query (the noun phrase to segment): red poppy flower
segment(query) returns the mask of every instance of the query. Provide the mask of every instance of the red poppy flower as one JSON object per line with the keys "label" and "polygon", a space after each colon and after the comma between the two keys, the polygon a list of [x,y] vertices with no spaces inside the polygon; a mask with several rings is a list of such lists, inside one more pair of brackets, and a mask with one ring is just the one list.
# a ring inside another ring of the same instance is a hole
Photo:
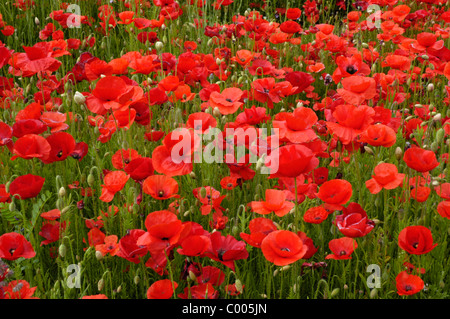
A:
{"label": "red poppy flower", "polygon": [[28,134],[21,137],[14,143],[11,160],[15,160],[16,158],[20,157],[25,159],[38,158],[42,160],[46,160],[49,156],[51,149],[51,147],[47,140],[43,137],[35,134]]}
{"label": "red poppy flower", "polygon": [[251,105],[253,107],[244,109],[244,111],[238,114],[236,118],[235,123],[238,125],[255,125],[269,121],[272,117],[270,115],[266,114],[267,110],[265,107],[255,107],[255,105]]}
{"label": "red poppy flower", "polygon": [[178,184],[176,180],[172,178],[165,175],[153,175],[146,178],[143,183],[143,192],[151,196],[156,199],[161,200],[171,198],[175,198],[179,197],[178,193]]}
{"label": "red poppy flower", "polygon": [[305,143],[309,142],[318,138],[315,132],[312,128],[318,120],[316,113],[312,109],[304,107],[298,107],[291,113],[285,112],[281,112],[276,115],[273,122],[273,127],[279,129],[280,139],[286,138],[289,142],[294,143]]}
{"label": "red poppy flower", "polygon": [[437,161],[436,156],[434,152],[430,150],[427,150],[414,146],[405,151],[403,158],[408,167],[417,171],[418,172],[426,172],[430,171],[439,166],[439,162]]}
{"label": "red poppy flower", "polygon": [[62,63],[54,58],[52,55],[51,43],[47,42],[38,42],[32,47],[23,47],[25,52],[26,53],[14,53],[11,57],[10,64],[12,67],[14,73],[19,74],[25,77],[30,77],[36,73],[51,72],[58,70]]}
{"label": "red poppy flower", "polygon": [[375,224],[372,220],[369,220],[366,211],[357,203],[350,203],[348,206],[343,208],[343,215],[337,215],[335,220],[333,223],[337,226],[339,230],[344,236],[352,238],[358,237],[362,237],[368,234],[374,228]]}
{"label": "red poppy flower", "polygon": [[287,81],[294,87],[296,87],[293,94],[299,94],[306,90],[311,84],[315,82],[315,81],[314,77],[310,74],[305,72],[298,71],[294,71],[286,74],[285,79]]}
{"label": "red poppy flower", "polygon": [[262,240],[261,247],[263,254],[268,261],[271,262],[277,266],[284,266],[295,262],[303,257],[308,249],[306,245],[303,244],[303,242],[298,235],[290,231],[282,230],[277,230],[271,232]]}
{"label": "red poppy flower", "polygon": [[27,175],[23,175],[16,178],[11,182],[9,190],[11,195],[17,198],[24,199],[33,198],[37,196],[40,192],[42,188],[45,181],[45,178],[36,175],[28,174]]}
{"label": "red poppy flower", "polygon": [[404,228],[400,233],[398,237],[398,243],[400,248],[411,254],[418,255],[426,254],[432,250],[437,246],[437,243],[433,243],[432,233],[429,229],[423,226],[417,225],[419,226],[409,226]]}
{"label": "red poppy flower", "polygon": [[304,232],[300,231],[298,231],[297,234],[302,241],[304,246],[308,247],[307,248],[307,250],[302,259],[310,259],[318,250],[318,248],[314,246],[314,243],[312,239],[307,236]]}
{"label": "red poppy flower", "polygon": [[334,179],[324,183],[320,186],[319,191],[316,196],[325,202],[324,208],[332,210],[341,210],[343,205],[349,201],[352,195],[352,185],[348,181],[341,179]]}
{"label": "red poppy flower", "polygon": [[58,241],[61,237],[63,231],[65,230],[66,226],[66,222],[61,223],[57,221],[48,221],[42,225],[39,235],[45,238],[45,240],[41,241],[41,246],[50,244],[51,243]]}
{"label": "red poppy flower", "polygon": [[219,291],[215,290],[214,286],[210,283],[205,283],[207,284],[200,284],[185,288],[183,293],[179,294],[178,295],[179,298],[184,299],[189,299],[187,298],[196,299],[217,299],[219,296]]}
{"label": "red poppy flower", "polygon": [[367,64],[362,61],[362,54],[355,54],[349,57],[343,55],[339,55],[336,59],[337,68],[333,73],[332,77],[335,83],[339,83],[343,77],[347,77],[359,75],[360,76],[367,76],[371,73],[370,68]]}
{"label": "red poppy flower", "polygon": [[105,175],[104,180],[104,184],[100,186],[102,186],[102,191],[101,195],[99,199],[105,202],[111,202],[113,199],[115,194],[121,190],[122,190],[128,180],[130,176],[122,171],[111,171]]}
{"label": "red poppy flower", "polygon": [[67,128],[70,126],[66,123],[67,117],[65,113],[57,112],[45,112],[40,116],[40,120],[51,129],[51,133],[54,133],[69,129]]}
{"label": "red poppy flower", "polygon": [[419,186],[411,189],[410,192],[412,198],[419,202],[425,202],[428,198],[431,193],[431,191],[430,187],[424,186]]}
{"label": "red poppy flower", "polygon": [[396,143],[396,134],[394,130],[390,127],[381,123],[373,125],[368,126],[366,130],[361,133],[360,138],[360,142],[367,143],[372,146],[376,146],[389,147]]}
{"label": "red poppy flower", "polygon": [[371,107],[364,105],[358,107],[348,104],[338,105],[333,113],[333,116],[337,122],[326,121],[326,125],[332,135],[336,136],[343,144],[348,144],[355,140],[355,138],[365,131],[373,121],[373,116],[376,112]]}
{"label": "red poppy flower", "polygon": [[50,135],[46,139],[49,144],[51,148],[48,158],[42,160],[46,164],[64,160],[71,155],[75,148],[76,144],[75,140],[71,134],[64,132],[58,132]]}
{"label": "red poppy flower", "polygon": [[43,213],[42,212],[40,216],[45,219],[48,220],[56,220],[60,218],[61,216],[61,211],[58,209],[53,209],[51,210]]}
{"label": "red poppy flower", "polygon": [[294,87],[289,81],[285,81],[277,83],[275,83],[275,78],[267,77],[268,78],[257,79],[251,83],[252,91],[251,89],[253,99],[262,103],[267,103],[268,108],[272,110],[274,103],[279,103],[284,97],[296,94],[297,87]]}
{"label": "red poppy flower", "polygon": [[211,249],[211,242],[208,236],[200,234],[194,234],[188,236],[181,241],[181,248],[177,249],[177,252],[182,255],[189,256],[201,256],[209,249]]}
{"label": "red poppy flower", "polygon": [[173,296],[174,292],[174,288],[175,290],[178,286],[178,283],[172,281],[168,279],[163,279],[155,282],[151,285],[147,291],[147,299],[169,299]]}
{"label": "red poppy flower", "polygon": [[136,264],[139,264],[140,258],[146,255],[148,251],[147,247],[144,245],[138,245],[137,242],[140,237],[146,233],[143,229],[133,229],[128,231],[126,235],[122,237],[119,241],[119,250],[116,255],[127,260]]}
{"label": "red poppy flower", "polygon": [[104,238],[103,243],[95,245],[95,249],[100,252],[104,257],[105,255],[110,254],[111,256],[115,256],[118,252],[119,250],[118,237],[115,235],[110,235],[105,237]]}
{"label": "red poppy flower", "polygon": [[319,224],[326,220],[328,216],[328,213],[326,209],[321,206],[316,206],[318,207],[312,207],[307,210],[304,214],[303,216],[303,220],[308,223]]}
{"label": "red poppy flower", "polygon": [[271,154],[267,156],[265,164],[271,171],[271,177],[296,177],[302,174],[310,173],[319,163],[319,159],[315,157],[313,152],[308,147],[297,144],[291,144],[289,145],[283,146],[276,150],[272,150]]}
{"label": "red poppy flower", "polygon": [[359,76],[352,76],[344,78],[341,82],[344,88],[336,89],[338,93],[346,103],[358,106],[365,102],[367,100],[373,99],[377,95],[376,88],[376,82],[373,78],[369,77]]}
{"label": "red poppy flower", "polygon": [[441,216],[445,218],[450,219],[450,200],[444,200],[439,203],[437,207],[437,211],[439,214]]}
{"label": "red poppy flower", "polygon": [[34,292],[36,291],[37,287],[33,287],[31,288],[29,283],[27,281],[23,280],[14,280],[10,282],[9,281],[8,285],[4,288],[4,298],[7,299],[38,299],[37,297],[33,297]]}
{"label": "red poppy flower", "polygon": [[394,189],[402,185],[405,175],[406,174],[399,173],[396,165],[388,163],[381,163],[375,167],[374,171],[375,175],[372,175],[372,179],[365,182],[366,186],[372,194],[376,194],[380,192],[383,188],[386,189]]}
{"label": "red poppy flower", "polygon": [[11,201],[10,194],[6,192],[6,186],[4,184],[0,184],[0,203],[10,203]]}
{"label": "red poppy flower", "polygon": [[155,211],[146,216],[145,225],[147,230],[137,241],[138,246],[146,246],[150,252],[154,251],[157,252],[170,251],[178,242],[183,230],[185,227],[175,214],[167,210],[160,211]]}
{"label": "red poppy flower", "polygon": [[257,217],[250,221],[249,225],[250,235],[243,232],[240,233],[240,237],[248,244],[254,247],[260,248],[263,239],[271,232],[277,230],[277,228],[273,221],[270,219],[262,217]]}
{"label": "red poppy flower", "polygon": [[89,147],[87,143],[83,142],[79,142],[75,144],[75,146],[70,155],[71,157],[80,161],[87,155]]}
{"label": "red poppy flower", "polygon": [[[90,247],[96,247],[97,245],[101,245],[105,243],[106,234],[102,232],[99,228],[91,228],[87,235],[88,239],[88,243]],[[85,239],[83,239],[83,242],[85,242]],[[85,250],[88,248],[84,248]]]}
{"label": "red poppy flower", "polygon": [[247,259],[249,255],[247,250],[245,242],[239,241],[230,235],[222,236],[220,232],[217,231],[210,235],[211,243],[211,248],[204,253],[205,256],[210,258],[221,263],[229,268],[234,271],[235,269],[235,260],[243,259]]}
{"label": "red poppy flower", "polygon": [[278,217],[282,217],[288,213],[295,206],[294,202],[286,201],[286,195],[284,191],[272,189],[266,189],[265,194],[265,201],[253,201],[248,204],[252,211],[259,214],[265,215],[274,212]]}
{"label": "red poppy flower", "polygon": [[343,238],[334,239],[329,242],[329,247],[332,252],[333,253],[328,255],[324,258],[327,259],[335,259],[337,260],[352,259],[351,255],[353,252],[358,246],[356,241],[352,238],[346,237],[341,237]]}
{"label": "red poppy flower", "polygon": [[292,21],[288,20],[280,24],[280,30],[285,33],[291,34],[298,33],[302,31],[300,24],[294,21]]}
{"label": "red poppy flower", "polygon": [[240,100],[244,93],[240,88],[231,87],[225,89],[220,93],[213,91],[210,95],[210,101],[209,99],[210,104],[213,108],[216,107],[219,109],[220,113],[224,115],[231,114],[235,113],[243,104]]}
{"label": "red poppy flower", "polygon": [[128,85],[122,77],[111,76],[107,76],[100,79],[97,83],[95,88],[90,95],[86,98],[86,107],[92,112],[99,115],[105,115],[108,109],[116,110],[124,106],[130,105],[132,101],[129,101],[130,97],[133,96],[133,87]]}
{"label": "red poppy flower", "polygon": [[0,236],[0,259],[15,260],[21,257],[26,259],[33,258],[36,254],[30,242],[28,242],[24,236],[18,233],[10,232],[11,233],[6,233]]}
{"label": "red poppy flower", "polygon": [[186,123],[186,128],[190,128],[194,129],[197,133],[201,133],[204,134],[208,132],[211,127],[213,128],[217,126],[217,120],[210,114],[202,112],[197,112],[189,115],[188,119]]}
{"label": "red poppy flower", "polygon": [[417,293],[424,289],[424,283],[422,279],[416,275],[408,274],[407,271],[401,271],[396,277],[396,281],[397,293],[400,295],[412,295]]}
{"label": "red poppy flower", "polygon": [[216,267],[212,266],[205,266],[201,268],[201,273],[197,276],[197,280],[199,284],[203,284],[210,283],[214,286],[217,287],[221,286],[225,280],[225,274],[223,271]]}
{"label": "red poppy flower", "polygon": [[152,162],[152,159],[147,157],[140,157],[132,160],[125,166],[124,170],[133,180],[137,181],[141,181],[154,174],[154,170]]}
{"label": "red poppy flower", "polygon": [[108,299],[108,297],[106,295],[102,294],[95,294],[97,295],[92,295],[84,296],[80,299]]}
{"label": "red poppy flower", "polygon": [[12,128],[12,130],[13,136],[19,138],[25,136],[23,135],[31,134],[35,134],[39,135],[47,130],[47,126],[40,120],[36,119],[22,119],[24,120],[19,120],[15,122]]}

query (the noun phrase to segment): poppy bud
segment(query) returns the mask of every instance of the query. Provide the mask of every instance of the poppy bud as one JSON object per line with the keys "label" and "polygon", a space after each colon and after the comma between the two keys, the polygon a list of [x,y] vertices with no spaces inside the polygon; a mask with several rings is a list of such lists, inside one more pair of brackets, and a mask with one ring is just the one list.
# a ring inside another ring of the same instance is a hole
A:
{"label": "poppy bud", "polygon": [[65,257],[67,249],[65,245],[63,244],[62,243],[59,247],[58,251],[60,256],[63,258]]}
{"label": "poppy bud", "polygon": [[374,154],[373,150],[369,147],[368,146],[364,146],[364,148],[365,152],[366,152],[371,155],[375,155]]}
{"label": "poppy bud", "polygon": [[95,254],[96,259],[99,261],[100,261],[104,258],[103,254],[99,251],[96,251]]}
{"label": "poppy bud", "polygon": [[65,214],[66,213],[70,210],[70,206],[68,206],[64,207],[61,211],[61,215]]}
{"label": "poppy bud", "polygon": [[273,273],[273,277],[276,277],[278,275],[279,271],[278,267]]}
{"label": "poppy bud", "polygon": [[135,285],[138,285],[140,281],[140,278],[137,274],[134,278],[134,281]]}
{"label": "poppy bud", "polygon": [[421,55],[420,57],[425,60],[429,60],[429,56],[425,54]]}
{"label": "poppy bud", "polygon": [[12,213],[13,212],[16,210],[16,206],[14,202],[12,201],[9,205],[9,209]]}
{"label": "poppy bud", "polygon": [[332,298],[338,295],[340,290],[339,288],[334,288],[336,289],[333,289],[330,295],[331,297]]}
{"label": "poppy bud", "polygon": [[427,91],[430,92],[432,92],[434,89],[434,84],[433,83],[429,83],[427,87]]}
{"label": "poppy bud", "polygon": [[439,285],[442,290],[445,286],[445,283],[442,281],[440,281]]}
{"label": "poppy bud", "polygon": [[98,283],[98,290],[101,291],[104,287],[104,282],[103,278],[99,280]]}
{"label": "poppy bud", "polygon": [[64,197],[66,195],[66,191],[64,187],[61,187],[58,192],[58,196],[60,197]]}
{"label": "poppy bud", "polygon": [[92,187],[94,185],[95,179],[94,175],[93,174],[89,174],[87,180],[89,186]]}
{"label": "poppy bud", "polygon": [[292,267],[290,265],[286,265],[286,266],[281,267],[280,271],[286,271],[290,269]]}
{"label": "poppy bud", "polygon": [[236,236],[239,232],[239,227],[235,225],[232,227],[232,232],[233,236]]}
{"label": "poppy bud", "polygon": [[58,198],[56,201],[56,205],[55,205],[57,209],[61,210],[63,207],[62,207],[64,204],[63,200],[61,199],[63,198]]}
{"label": "poppy bud", "polygon": [[236,279],[235,284],[236,290],[240,293],[244,292],[243,291],[243,287],[242,282],[238,279]]}
{"label": "poppy bud", "polygon": [[398,146],[395,150],[395,156],[397,160],[400,160],[402,158],[403,152],[401,148],[399,147]]}
{"label": "poppy bud", "polygon": [[160,51],[162,50],[164,46],[163,42],[159,41],[158,40],[155,44],[155,48],[159,51]]}
{"label": "poppy bud", "polygon": [[363,48],[368,49],[369,47],[369,45],[367,43],[363,42],[362,45]]}
{"label": "poppy bud", "polygon": [[83,94],[77,91],[76,91],[73,98],[74,102],[79,105],[82,104],[84,104],[86,99],[85,98]]}
{"label": "poppy bud", "polygon": [[435,152],[437,151],[439,147],[437,142],[435,141],[433,142],[432,142],[430,147],[431,151]]}
{"label": "poppy bud", "polygon": [[197,278],[194,272],[190,270],[189,271],[189,277],[192,281],[197,282]]}
{"label": "poppy bud", "polygon": [[378,290],[375,288],[371,290],[370,294],[370,298],[372,299],[376,298],[378,294]]}
{"label": "poppy bud", "polygon": [[213,116],[215,117],[219,117],[221,115],[220,111],[218,107],[215,107],[213,110]]}
{"label": "poppy bud", "polygon": [[437,114],[433,116],[432,120],[436,122],[437,122],[441,121],[442,117],[441,113],[437,113]]}

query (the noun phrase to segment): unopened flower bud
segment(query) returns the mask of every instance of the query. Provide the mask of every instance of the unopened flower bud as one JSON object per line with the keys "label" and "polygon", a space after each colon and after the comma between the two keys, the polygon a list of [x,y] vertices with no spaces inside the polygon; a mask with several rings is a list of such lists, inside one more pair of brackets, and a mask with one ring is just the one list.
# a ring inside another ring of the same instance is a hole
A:
{"label": "unopened flower bud", "polygon": [[402,158],[403,152],[401,148],[399,147],[398,146],[395,150],[395,156],[397,160],[400,160]]}
{"label": "unopened flower bud", "polygon": [[104,282],[103,278],[99,280],[98,285],[98,290],[101,291],[104,287]]}
{"label": "unopened flower bud", "polygon": [[58,251],[60,256],[64,258],[66,254],[67,250],[66,246],[63,244],[62,243],[59,247]]}
{"label": "unopened flower bud", "polygon": [[76,91],[73,98],[75,103],[79,105],[82,104],[84,104],[86,100],[85,96],[81,93],[77,91]]}

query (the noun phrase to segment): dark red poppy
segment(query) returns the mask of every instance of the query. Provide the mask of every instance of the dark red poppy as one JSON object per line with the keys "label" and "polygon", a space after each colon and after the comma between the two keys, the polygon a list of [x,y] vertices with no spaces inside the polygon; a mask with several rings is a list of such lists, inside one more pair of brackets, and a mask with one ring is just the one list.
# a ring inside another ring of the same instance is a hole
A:
{"label": "dark red poppy", "polygon": [[352,238],[361,237],[365,236],[374,228],[375,224],[372,220],[369,220],[366,211],[357,203],[350,203],[348,206],[343,208],[343,215],[337,215],[333,223],[337,226],[339,230],[344,236]]}
{"label": "dark red poppy", "polygon": [[152,159],[147,157],[140,157],[133,159],[125,166],[124,170],[133,180],[137,181],[141,181],[154,174],[154,169],[152,163]]}
{"label": "dark red poppy", "polygon": [[418,255],[426,254],[432,250],[437,246],[437,243],[433,243],[433,239],[431,231],[427,228],[423,226],[417,225],[419,226],[409,226],[404,228],[400,233],[398,237],[398,243],[400,248],[411,254]]}
{"label": "dark red poppy", "polygon": [[310,259],[318,250],[318,248],[314,246],[314,244],[313,240],[306,235],[307,234],[301,231],[298,231],[297,234],[299,236],[303,243],[303,245],[307,247],[307,250],[302,259]]}
{"label": "dark red poppy", "polygon": [[57,221],[48,221],[42,225],[39,235],[45,238],[45,240],[41,241],[41,246],[50,244],[51,243],[58,241],[61,237],[62,233],[65,229],[66,227],[66,223],[65,221],[61,223]]}
{"label": "dark red poppy", "polygon": [[76,143],[74,148],[71,153],[70,156],[79,161],[80,161],[87,155],[89,147],[87,143],[83,142],[79,142],[77,143]]}
{"label": "dark red poppy", "polygon": [[217,299],[219,296],[219,291],[215,289],[213,285],[210,283],[206,283],[204,284],[200,284],[188,287],[185,288],[183,293],[178,294],[178,297],[182,299]]}
{"label": "dark red poppy", "polygon": [[297,71],[286,73],[285,80],[291,83],[293,87],[297,87],[296,88],[293,94],[298,94],[304,91],[315,81],[314,77],[310,74],[305,72]]}
{"label": "dark red poppy", "polygon": [[204,253],[205,256],[210,258],[221,263],[229,268],[234,271],[235,269],[235,260],[247,259],[249,255],[246,249],[246,242],[236,240],[232,235],[223,236],[219,231],[217,231],[210,235],[211,243],[211,248]]}
{"label": "dark red poppy", "polygon": [[40,192],[42,188],[45,181],[45,178],[36,175],[29,174],[23,175],[16,178],[11,182],[9,190],[11,195],[15,197],[23,200],[24,199],[33,198],[37,196]]}
{"label": "dark red poppy", "polygon": [[439,162],[437,161],[436,156],[434,152],[430,150],[427,150],[414,146],[405,151],[403,158],[408,167],[417,171],[418,172],[426,172],[430,171],[439,166]]}
{"label": "dark red poppy", "polygon": [[69,156],[70,156],[75,148],[76,144],[75,140],[71,134],[64,132],[58,132],[50,135],[46,139],[49,144],[51,148],[49,155],[46,159],[42,161],[46,164],[65,160]]}
{"label": "dark red poppy", "polygon": [[0,236],[0,259],[15,260],[22,257],[26,259],[33,258],[36,254],[30,242],[26,240],[26,238],[21,234],[13,232],[9,232],[11,233],[6,233]]}
{"label": "dark red poppy", "polygon": [[130,229],[126,235],[122,237],[119,241],[119,250],[116,256],[118,256],[136,264],[140,264],[140,258],[145,256],[148,251],[147,247],[144,245],[137,245],[137,242],[140,237],[145,234],[145,231],[141,229]]}

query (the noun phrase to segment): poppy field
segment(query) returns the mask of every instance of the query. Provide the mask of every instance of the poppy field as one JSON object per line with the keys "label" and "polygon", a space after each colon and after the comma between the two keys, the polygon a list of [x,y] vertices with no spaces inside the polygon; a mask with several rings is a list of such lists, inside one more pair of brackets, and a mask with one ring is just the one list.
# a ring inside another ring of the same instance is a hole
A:
{"label": "poppy field", "polygon": [[450,3],[446,0],[293,1],[231,0],[74,0],[70,2],[38,0],[12,0],[0,2],[0,299],[449,299],[450,173],[448,167],[450,142]]}

